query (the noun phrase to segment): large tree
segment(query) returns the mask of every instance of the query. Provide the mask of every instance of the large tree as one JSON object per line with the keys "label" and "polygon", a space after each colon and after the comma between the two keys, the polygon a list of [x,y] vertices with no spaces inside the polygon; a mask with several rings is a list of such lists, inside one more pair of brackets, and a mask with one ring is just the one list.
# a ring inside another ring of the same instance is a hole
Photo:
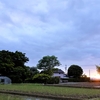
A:
{"label": "large tree", "polygon": [[37,67],[31,67],[30,70],[32,78],[34,75],[39,73],[39,70],[38,72]]}
{"label": "large tree", "polygon": [[7,51],[9,50],[5,51],[7,50],[3,50],[1,51],[0,52],[0,75],[7,76],[13,79],[15,78],[13,78],[14,76],[17,81],[19,79],[16,77],[19,77],[22,81],[25,80],[26,77],[24,77],[28,75],[25,75],[27,72],[28,71],[25,65],[26,62],[30,60],[24,55],[26,54],[18,51],[14,52]]}
{"label": "large tree", "polygon": [[58,59],[57,61],[57,56],[56,58],[53,54],[53,56],[45,56],[40,60],[38,61],[37,68],[41,70],[43,71],[41,72],[44,72],[46,74],[52,75],[52,69],[56,66],[60,66],[60,63]]}
{"label": "large tree", "polygon": [[17,51],[12,54],[14,55],[11,55],[13,61],[15,65],[13,66],[15,67],[20,66],[24,67],[26,62],[30,60],[24,55],[26,54],[18,51]]}
{"label": "large tree", "polygon": [[78,78],[83,74],[83,70],[80,66],[76,65],[71,65],[68,69],[68,76],[71,77]]}

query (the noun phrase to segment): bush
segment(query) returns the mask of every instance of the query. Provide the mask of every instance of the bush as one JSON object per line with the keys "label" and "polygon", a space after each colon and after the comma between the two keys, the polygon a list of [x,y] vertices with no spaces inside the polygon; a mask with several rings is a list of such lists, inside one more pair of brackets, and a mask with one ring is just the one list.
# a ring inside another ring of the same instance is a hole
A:
{"label": "bush", "polygon": [[54,77],[54,82],[55,84],[59,84],[60,80],[60,78],[58,77]]}
{"label": "bush", "polygon": [[59,77],[52,77],[46,82],[49,84],[59,84],[60,80]]}
{"label": "bush", "polygon": [[12,81],[12,83],[22,83],[23,82],[21,78],[19,76],[15,76],[13,75],[9,77]]}
{"label": "bush", "polygon": [[63,78],[61,79],[62,83],[64,83],[68,82],[68,79]]}
{"label": "bush", "polygon": [[32,78],[27,78],[26,80],[25,78],[25,83],[32,83],[32,81],[33,83]]}
{"label": "bush", "polygon": [[58,84],[60,81],[59,77],[52,77],[46,74],[42,74],[44,73],[40,74],[37,74],[33,77],[32,82],[33,83],[38,83],[51,84]]}
{"label": "bush", "polygon": [[33,76],[32,82],[35,83],[42,83],[46,84],[47,82],[50,78],[50,76],[46,74],[35,74],[37,75]]}

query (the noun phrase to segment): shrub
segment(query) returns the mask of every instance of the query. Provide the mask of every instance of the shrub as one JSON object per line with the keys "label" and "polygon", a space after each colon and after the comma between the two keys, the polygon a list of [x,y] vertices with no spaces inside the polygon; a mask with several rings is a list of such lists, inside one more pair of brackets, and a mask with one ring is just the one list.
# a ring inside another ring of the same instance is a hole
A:
{"label": "shrub", "polygon": [[22,83],[23,82],[21,78],[17,75],[15,76],[13,75],[9,77],[12,81],[12,83]]}
{"label": "shrub", "polygon": [[26,80],[25,78],[25,83],[32,83],[32,81],[33,83],[32,78],[27,78]]}
{"label": "shrub", "polygon": [[60,80],[59,77],[52,77],[46,82],[49,84],[59,84]]}
{"label": "shrub", "polygon": [[33,83],[42,83],[46,84],[47,82],[50,78],[50,76],[46,74],[35,74],[37,75],[33,76],[33,80],[32,78]]}

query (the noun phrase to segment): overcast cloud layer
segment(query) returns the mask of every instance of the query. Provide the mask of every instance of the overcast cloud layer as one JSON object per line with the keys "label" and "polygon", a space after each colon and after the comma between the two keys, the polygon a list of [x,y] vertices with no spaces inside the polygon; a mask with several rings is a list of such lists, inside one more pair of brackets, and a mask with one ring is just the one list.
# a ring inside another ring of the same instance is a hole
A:
{"label": "overcast cloud layer", "polygon": [[85,70],[93,69],[96,70],[94,66],[100,64],[100,0],[0,0],[0,50],[4,50],[15,51],[17,50],[27,54],[26,55],[30,60],[27,65],[32,66],[36,66],[36,65],[41,58],[46,55],[53,55],[57,56],[60,61],[64,70],[65,65],[69,66],[72,64],[77,64],[79,65]]}

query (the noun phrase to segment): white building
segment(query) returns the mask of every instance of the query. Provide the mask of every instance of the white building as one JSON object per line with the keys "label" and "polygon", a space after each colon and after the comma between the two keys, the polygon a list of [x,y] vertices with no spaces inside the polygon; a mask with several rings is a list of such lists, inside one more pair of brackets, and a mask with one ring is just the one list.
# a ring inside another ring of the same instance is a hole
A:
{"label": "white building", "polygon": [[54,70],[53,77],[60,77],[62,83],[63,78],[64,79],[69,79],[69,77],[66,77],[68,76],[64,73],[65,72],[60,69],[59,69],[55,71]]}

